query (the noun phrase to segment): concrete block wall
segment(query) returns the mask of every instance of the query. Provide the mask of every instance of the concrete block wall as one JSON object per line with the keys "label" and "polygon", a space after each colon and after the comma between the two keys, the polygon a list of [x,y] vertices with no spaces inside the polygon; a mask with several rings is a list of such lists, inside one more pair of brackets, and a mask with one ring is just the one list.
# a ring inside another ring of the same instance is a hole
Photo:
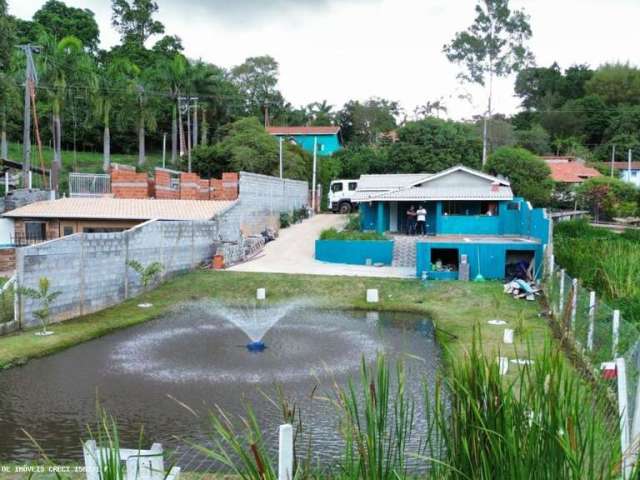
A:
{"label": "concrete block wall", "polygon": [[[20,286],[37,288],[39,279],[43,276],[49,277],[52,289],[63,292],[51,306],[52,321],[59,321],[94,312],[119,303],[141,291],[139,276],[126,264],[130,260],[137,260],[145,266],[157,260],[163,264],[165,276],[189,270],[201,263],[210,261],[214,253],[214,244],[218,237],[217,221],[186,222],[174,221],[168,222],[150,221],[123,232],[87,234],[80,233],[17,250],[17,278]],[[41,305],[36,301],[23,297],[20,306],[22,327],[31,327],[39,324],[33,313]]]}
{"label": "concrete block wall", "polygon": [[239,241],[242,232],[244,235],[257,234],[277,224],[280,213],[287,212],[308,206],[308,184],[303,181],[292,180],[245,172],[240,172],[238,181],[239,189],[238,202],[219,219],[219,224],[221,238],[227,241]]}

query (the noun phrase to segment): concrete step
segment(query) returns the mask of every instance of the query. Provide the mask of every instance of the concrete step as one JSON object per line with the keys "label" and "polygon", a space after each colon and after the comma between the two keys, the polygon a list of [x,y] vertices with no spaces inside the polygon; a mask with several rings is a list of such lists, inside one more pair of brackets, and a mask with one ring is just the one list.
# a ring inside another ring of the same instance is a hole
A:
{"label": "concrete step", "polygon": [[417,239],[415,237],[397,236],[394,239],[394,243],[393,260],[392,265],[395,267],[416,267],[416,243]]}

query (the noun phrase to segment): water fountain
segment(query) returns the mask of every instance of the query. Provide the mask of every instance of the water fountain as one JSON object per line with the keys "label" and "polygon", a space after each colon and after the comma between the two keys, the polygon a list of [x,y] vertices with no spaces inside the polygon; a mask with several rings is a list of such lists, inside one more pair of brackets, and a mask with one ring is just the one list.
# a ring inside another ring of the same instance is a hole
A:
{"label": "water fountain", "polygon": [[264,351],[267,347],[263,340],[267,332],[293,309],[300,306],[301,302],[292,302],[284,304],[270,305],[266,305],[261,302],[239,307],[229,307],[222,305],[216,305],[217,313],[221,315],[227,320],[243,331],[250,341],[246,345],[247,350],[252,353],[259,353]]}

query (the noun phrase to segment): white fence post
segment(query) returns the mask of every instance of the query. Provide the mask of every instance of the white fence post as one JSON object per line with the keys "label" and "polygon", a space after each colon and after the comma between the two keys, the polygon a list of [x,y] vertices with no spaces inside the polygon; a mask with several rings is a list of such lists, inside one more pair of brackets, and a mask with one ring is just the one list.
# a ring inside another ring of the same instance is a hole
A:
{"label": "white fence post", "polygon": [[640,440],[640,382],[637,382],[636,389],[632,422],[631,426],[630,443],[630,462],[631,466],[635,466],[638,456],[638,443]]}
{"label": "white fence post", "polygon": [[617,355],[617,351],[619,340],[620,315],[620,310],[614,310],[613,314],[612,325],[612,355],[614,359]]}
{"label": "white fence post", "polygon": [[578,279],[574,278],[572,281],[572,287],[571,310],[571,330],[575,332],[576,313],[577,309],[578,285]]}
{"label": "white fence post", "polygon": [[548,257],[549,261],[548,264],[548,274],[547,278],[550,279],[551,279],[554,272],[555,262],[555,258],[553,254],[550,254]]}
{"label": "white fence post", "polygon": [[293,480],[293,430],[291,424],[284,424],[279,426],[279,453],[278,476],[278,480]]}
{"label": "white fence post", "polygon": [[633,465],[628,460],[629,448],[629,425],[628,412],[626,367],[624,358],[615,358],[616,366],[618,390],[618,404],[619,410],[621,442],[622,462],[622,468],[623,478],[627,479]]}
{"label": "white fence post", "polygon": [[587,338],[587,348],[589,351],[593,351],[593,341],[595,325],[595,319],[596,297],[596,292],[591,290],[589,297],[589,309],[588,313],[589,323]]}
{"label": "white fence post", "polygon": [[558,310],[558,311],[561,316],[564,306],[564,302],[565,280],[565,270],[561,268],[560,273],[560,284],[559,289]]}

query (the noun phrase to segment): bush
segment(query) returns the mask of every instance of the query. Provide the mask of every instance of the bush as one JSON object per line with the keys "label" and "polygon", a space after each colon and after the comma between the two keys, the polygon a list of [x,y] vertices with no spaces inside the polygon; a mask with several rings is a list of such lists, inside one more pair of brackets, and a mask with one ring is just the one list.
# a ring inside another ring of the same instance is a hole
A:
{"label": "bush", "polygon": [[361,231],[360,219],[359,215],[355,214],[352,214],[348,216],[348,220],[344,228],[345,231]]}
{"label": "bush", "polygon": [[604,176],[592,178],[579,185],[576,191],[578,203],[582,208],[587,208],[594,214],[596,221],[602,218],[609,219],[616,217],[635,216],[638,211],[638,191],[636,187],[619,179]]}
{"label": "bush", "polygon": [[376,232],[366,231],[368,232],[354,231],[349,231],[345,230],[339,231],[334,228],[330,228],[321,232],[320,240],[367,240],[380,241],[386,240],[388,239],[381,234]]}
{"label": "bush", "polygon": [[516,195],[521,196],[536,206],[544,206],[549,205],[553,188],[553,182],[550,177],[551,171],[543,160],[523,148],[501,147],[496,150],[489,158],[485,167],[486,171],[493,175],[500,175],[509,178],[513,190]]}
{"label": "bush", "polygon": [[286,212],[282,212],[281,214],[280,212],[280,229],[287,228],[291,225],[291,221],[290,214]]}

